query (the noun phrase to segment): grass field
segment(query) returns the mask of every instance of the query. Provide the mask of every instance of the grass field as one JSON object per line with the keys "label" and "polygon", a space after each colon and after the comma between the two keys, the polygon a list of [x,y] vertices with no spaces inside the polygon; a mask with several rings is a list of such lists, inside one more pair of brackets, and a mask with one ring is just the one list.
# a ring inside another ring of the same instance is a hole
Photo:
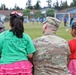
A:
{"label": "grass field", "polygon": [[[32,39],[34,39],[41,36],[42,34],[43,36],[42,31],[42,23],[24,23],[25,33],[29,34],[30,35]],[[57,35],[67,40],[67,41],[73,38],[72,37],[72,35],[71,37],[69,29],[66,33],[66,29],[63,25],[63,23],[61,23],[56,35]],[[10,29],[9,23],[4,23],[4,27],[5,25],[6,30]]]}

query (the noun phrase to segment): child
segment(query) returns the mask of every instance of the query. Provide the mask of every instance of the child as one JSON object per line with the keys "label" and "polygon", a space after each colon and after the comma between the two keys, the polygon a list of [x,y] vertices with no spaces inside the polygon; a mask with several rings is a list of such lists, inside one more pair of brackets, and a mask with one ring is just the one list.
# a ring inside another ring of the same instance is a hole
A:
{"label": "child", "polygon": [[73,37],[73,39],[69,41],[68,42],[70,48],[71,56],[70,54],[70,59],[69,63],[68,68],[70,71],[72,75],[76,75],[76,23],[75,21],[72,25],[71,30],[71,34]]}
{"label": "child", "polygon": [[28,59],[33,57],[33,53],[36,51],[33,44],[31,39],[29,35],[25,33],[24,34],[23,19],[23,15],[20,13],[16,12],[12,12],[10,15],[10,23],[9,23],[11,27],[11,29],[3,32],[3,33],[0,34],[0,50],[1,54],[0,65],[0,75],[32,75],[32,66],[33,66],[32,64]]}
{"label": "child", "polygon": [[72,18],[71,17],[70,23],[70,27],[72,27],[73,22],[74,24],[74,19]]}
{"label": "child", "polygon": [[5,27],[3,25],[1,21],[0,22],[0,33],[4,31],[5,31]]}

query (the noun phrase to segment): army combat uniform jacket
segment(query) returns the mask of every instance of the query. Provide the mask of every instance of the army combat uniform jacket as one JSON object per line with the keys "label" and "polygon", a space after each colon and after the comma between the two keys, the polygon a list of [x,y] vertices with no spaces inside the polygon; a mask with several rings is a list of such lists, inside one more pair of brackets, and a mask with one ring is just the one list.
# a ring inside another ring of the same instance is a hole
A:
{"label": "army combat uniform jacket", "polygon": [[53,35],[45,35],[41,37],[33,40],[36,50],[37,50],[34,54],[33,62],[34,64],[34,75],[71,75],[69,71],[68,72],[67,63],[67,59],[70,54],[70,51],[67,43],[66,40],[63,39],[57,36]]}

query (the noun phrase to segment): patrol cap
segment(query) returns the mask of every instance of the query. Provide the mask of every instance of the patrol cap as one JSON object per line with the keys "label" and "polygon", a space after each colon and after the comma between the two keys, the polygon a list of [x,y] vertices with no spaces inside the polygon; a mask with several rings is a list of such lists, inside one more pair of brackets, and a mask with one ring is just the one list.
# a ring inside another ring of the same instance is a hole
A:
{"label": "patrol cap", "polygon": [[47,23],[45,22],[49,23],[49,24],[54,26],[58,28],[60,23],[61,22],[57,19],[53,17],[48,17],[45,19],[47,20],[42,23]]}

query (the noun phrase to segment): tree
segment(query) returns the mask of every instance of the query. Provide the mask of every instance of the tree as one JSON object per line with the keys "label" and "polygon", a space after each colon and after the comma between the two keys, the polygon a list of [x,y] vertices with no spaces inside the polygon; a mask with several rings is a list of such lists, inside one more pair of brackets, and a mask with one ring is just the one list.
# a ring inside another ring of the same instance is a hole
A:
{"label": "tree", "polygon": [[0,10],[8,10],[8,9],[5,4],[1,4]]}
{"label": "tree", "polygon": [[37,18],[42,16],[42,14],[40,10],[39,10],[37,11],[36,11],[34,15],[36,19]]}
{"label": "tree", "polygon": [[48,3],[48,7],[51,7],[52,0],[47,0],[46,2]]}
{"label": "tree", "polygon": [[30,9],[27,9],[23,10],[23,15],[26,16],[30,17]]}
{"label": "tree", "polygon": [[73,1],[70,5],[70,7],[74,7],[74,4]]}
{"label": "tree", "polygon": [[32,6],[30,6],[25,9],[29,9],[31,10],[35,7]]}
{"label": "tree", "polygon": [[73,3],[75,7],[76,5],[76,0],[73,0]]}
{"label": "tree", "polygon": [[55,10],[53,9],[49,9],[47,10],[46,11],[46,16],[49,16],[54,17]]}
{"label": "tree", "polygon": [[1,4],[1,9],[4,10],[6,9],[6,5],[5,4]]}
{"label": "tree", "polygon": [[55,6],[56,9],[59,9],[59,5],[58,0],[57,0]]}
{"label": "tree", "polygon": [[39,2],[40,4],[40,0],[37,0],[37,2],[35,6],[34,4],[34,9],[39,10],[41,8]]}
{"label": "tree", "polygon": [[61,0],[60,7],[61,9],[63,5],[61,4],[63,4],[62,0]]}
{"label": "tree", "polygon": [[53,6],[55,9],[55,3],[54,1]]}
{"label": "tree", "polygon": [[30,9],[31,10],[34,8],[31,4],[31,0],[28,0],[26,4],[26,9]]}
{"label": "tree", "polygon": [[61,0],[60,9],[64,9],[68,7],[67,0],[65,2],[61,2],[63,1]]}
{"label": "tree", "polygon": [[18,6],[17,5],[16,3],[13,9],[14,10],[20,10],[22,9]]}
{"label": "tree", "polygon": [[31,5],[31,0],[28,0],[26,3],[26,8],[29,8]]}
{"label": "tree", "polygon": [[64,2],[64,8],[67,8],[68,6],[67,0]]}

